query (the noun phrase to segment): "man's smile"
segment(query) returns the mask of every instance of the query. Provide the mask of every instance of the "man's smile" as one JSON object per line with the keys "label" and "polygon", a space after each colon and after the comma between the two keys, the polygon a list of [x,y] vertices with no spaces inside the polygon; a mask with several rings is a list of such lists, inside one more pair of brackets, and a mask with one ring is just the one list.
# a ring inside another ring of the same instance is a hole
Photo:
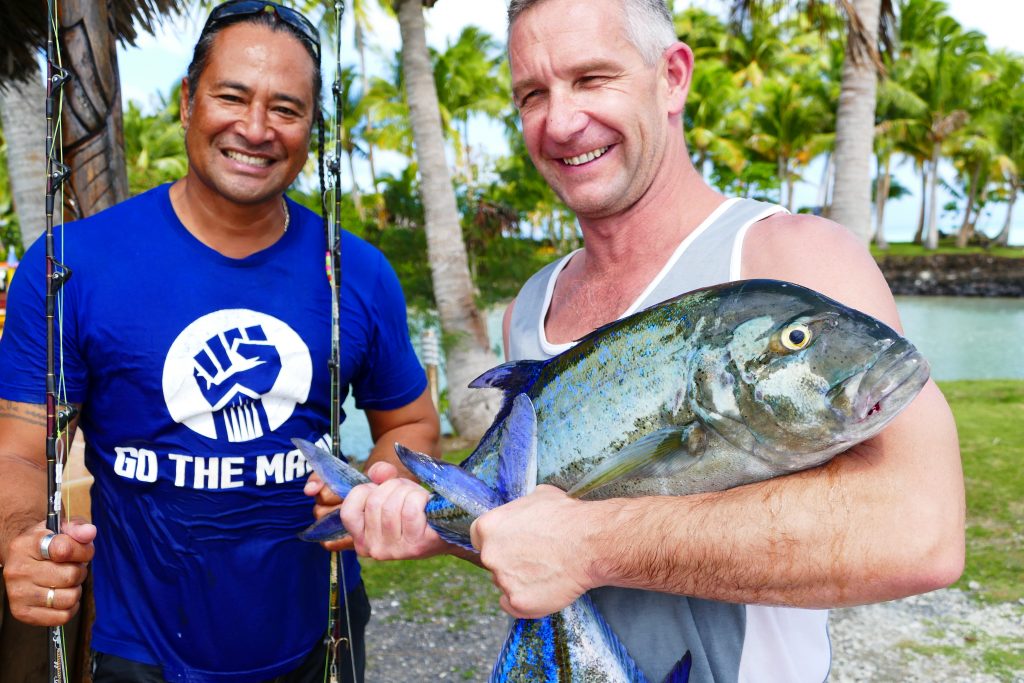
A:
{"label": "man's smile", "polygon": [[230,159],[250,166],[261,167],[268,167],[273,161],[268,158],[249,155],[244,153],[232,150],[225,150],[224,155]]}
{"label": "man's smile", "polygon": [[569,166],[578,166],[596,159],[605,154],[610,148],[610,146],[605,146],[580,155],[561,159],[562,163]]}

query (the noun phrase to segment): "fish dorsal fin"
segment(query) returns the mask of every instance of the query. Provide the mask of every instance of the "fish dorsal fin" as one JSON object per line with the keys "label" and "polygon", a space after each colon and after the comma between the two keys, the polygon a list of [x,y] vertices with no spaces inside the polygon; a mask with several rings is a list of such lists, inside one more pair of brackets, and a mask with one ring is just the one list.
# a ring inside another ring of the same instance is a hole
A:
{"label": "fish dorsal fin", "polygon": [[397,455],[404,466],[433,491],[443,496],[475,518],[503,503],[498,494],[480,479],[468,471],[458,466],[409,449],[397,443],[394,446]]}
{"label": "fish dorsal fin", "polygon": [[692,655],[688,650],[685,655],[677,663],[665,678],[663,683],[688,683],[692,664]]}
{"label": "fish dorsal fin", "polygon": [[570,496],[579,498],[613,482],[625,479],[643,477],[663,477],[680,472],[696,463],[705,450],[706,434],[700,423],[692,422],[685,425],[665,428],[652,432],[629,444],[613,455],[604,459],[593,469],[584,475],[568,492]]}
{"label": "fish dorsal fin", "polygon": [[519,393],[513,400],[510,412],[503,424],[498,446],[499,467],[497,485],[498,493],[505,503],[527,495],[537,487],[537,447],[536,440],[537,428],[536,415],[533,403],[525,393]]}
{"label": "fish dorsal fin", "polygon": [[469,388],[494,388],[503,390],[507,396],[514,396],[528,391],[533,384],[548,361],[528,360],[521,360],[504,363],[487,371],[475,379],[469,384]]}

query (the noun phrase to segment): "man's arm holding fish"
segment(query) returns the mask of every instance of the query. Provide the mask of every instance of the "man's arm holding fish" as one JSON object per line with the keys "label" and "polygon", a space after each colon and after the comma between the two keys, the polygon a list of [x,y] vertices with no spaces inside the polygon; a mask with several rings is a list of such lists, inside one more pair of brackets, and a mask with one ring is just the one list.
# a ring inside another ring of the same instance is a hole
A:
{"label": "man's arm holding fish", "polygon": [[[351,538],[325,543],[324,547],[330,550],[353,548],[360,554],[378,559],[402,559],[440,554],[450,547],[426,523],[423,510],[430,495],[398,461],[394,448],[396,442],[439,458],[440,422],[428,391],[424,392],[410,404],[394,410],[367,410],[366,414],[374,444],[367,462],[365,473],[374,483],[356,486],[345,499],[340,512],[345,527]],[[317,495],[317,503],[314,513],[318,518],[332,511],[338,515],[337,506],[343,501],[324,486],[317,475],[313,475],[305,490],[308,495]]]}
{"label": "man's arm holding fish", "polygon": [[[737,603],[777,604],[804,607],[834,607],[893,599],[946,586],[961,574],[964,560],[964,491],[955,426],[946,401],[931,381],[911,405],[878,435],[818,468],[721,492],[675,497],[653,497],[581,502],[551,486],[540,486],[534,494],[491,511],[474,522],[472,536],[484,566],[493,572],[504,610],[517,617],[536,617],[559,610],[588,589],[609,585],[663,591]],[[900,329],[894,300],[873,259],[849,232],[833,223],[809,216],[776,216],[753,226],[745,243],[742,278],[772,277],[808,286]]]}
{"label": "man's arm holding fish", "polygon": [[[49,562],[40,553],[40,542],[49,532],[45,527],[47,477],[45,451],[45,405],[0,400],[0,534],[0,557],[9,606],[14,617],[28,624],[51,626],[67,623],[78,610],[82,584],[87,574],[86,564],[92,557],[96,528],[79,520],[63,523],[62,530],[49,544]],[[48,590],[54,588],[52,607],[47,607]],[[76,429],[73,423],[67,434],[68,441],[73,438]]]}

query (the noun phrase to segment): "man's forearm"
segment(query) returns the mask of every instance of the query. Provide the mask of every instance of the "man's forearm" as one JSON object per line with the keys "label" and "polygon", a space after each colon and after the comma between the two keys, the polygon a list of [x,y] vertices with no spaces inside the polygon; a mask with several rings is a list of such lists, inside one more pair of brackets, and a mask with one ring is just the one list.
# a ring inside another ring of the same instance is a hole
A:
{"label": "man's forearm", "polygon": [[7,549],[11,541],[27,529],[41,522],[46,514],[47,479],[45,470],[17,456],[6,454],[0,454],[0,535],[0,564],[6,563]]}
{"label": "man's forearm", "polygon": [[[892,599],[945,586],[959,576],[963,561],[963,489],[958,454],[941,444],[956,443],[950,421],[938,419],[931,423],[929,437],[916,430],[902,429],[861,446],[817,469],[722,492],[671,498],[628,499],[584,504],[600,506],[586,516],[605,520],[591,546],[599,550],[591,568],[594,584],[628,586],[740,603],[779,604],[806,607],[833,607]],[[921,417],[912,413],[905,420]]]}

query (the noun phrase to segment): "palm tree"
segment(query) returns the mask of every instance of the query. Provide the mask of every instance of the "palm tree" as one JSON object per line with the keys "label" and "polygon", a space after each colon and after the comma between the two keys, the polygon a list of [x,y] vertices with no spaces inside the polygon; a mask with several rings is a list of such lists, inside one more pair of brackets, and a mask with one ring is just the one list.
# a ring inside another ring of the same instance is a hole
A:
{"label": "palm tree", "polygon": [[465,437],[479,440],[497,411],[498,397],[492,392],[467,390],[471,380],[497,363],[497,358],[491,349],[484,318],[477,308],[451,179],[446,161],[440,109],[426,39],[422,0],[395,0],[402,38],[402,59],[417,161],[420,169],[422,194],[425,212],[428,253],[438,311],[446,341],[446,370],[449,382],[449,399],[453,426]]}
{"label": "palm tree", "polygon": [[684,126],[688,148],[694,156],[694,165],[702,175],[706,175],[706,165],[709,160],[714,164],[727,166],[733,173],[740,173],[747,161],[742,144],[737,139],[736,134],[749,129],[749,117],[744,109],[739,106],[742,93],[734,84],[732,72],[720,62],[708,60],[696,63],[687,102]]}
{"label": "palm tree", "polygon": [[[123,156],[120,88],[115,45],[117,40],[133,43],[138,35],[137,27],[152,33],[155,22],[162,17],[181,12],[188,3],[183,0],[111,0],[105,3],[86,0],[65,0],[59,4],[60,18],[57,32],[65,67],[72,74],[65,91],[63,139],[66,163],[72,171],[65,188],[69,207],[76,215],[89,215],[127,197],[128,190]],[[47,31],[46,2],[30,2],[11,7],[0,24],[0,86],[38,72],[37,50],[45,45]],[[38,150],[44,137],[42,128],[13,129],[8,138],[12,160],[25,158],[25,150]],[[29,238],[38,232],[42,214],[31,202],[19,202],[23,229]],[[38,90],[26,89],[17,97],[43,99],[44,91],[40,83]],[[7,96],[3,107],[9,111],[20,106]],[[43,176],[41,164],[34,175]]]}
{"label": "palm tree", "polygon": [[40,78],[11,81],[6,88],[0,88],[0,113],[8,149],[6,174],[9,181],[13,206],[18,216],[21,229],[20,246],[27,248],[44,230],[46,179],[45,169],[46,157],[43,141],[45,137],[44,87]]}
{"label": "palm tree", "polygon": [[901,49],[911,55],[912,67],[907,76],[907,87],[916,92],[927,105],[919,124],[926,132],[929,153],[926,197],[928,214],[924,243],[929,250],[938,247],[937,217],[940,209],[937,197],[939,165],[944,156],[943,147],[952,136],[970,121],[972,114],[979,109],[977,97],[981,88],[980,73],[987,58],[984,36],[976,31],[966,31],[952,18],[943,14],[944,4],[935,0],[909,0],[904,7],[900,28]]}
{"label": "palm tree", "polygon": [[[837,4],[847,17],[847,36],[838,109],[836,113],[835,156],[836,176],[830,215],[867,243],[871,233],[870,206],[870,162],[875,122],[876,85],[881,64],[878,54],[879,23],[892,17],[891,0],[837,0]],[[755,7],[764,9],[766,2],[762,0],[733,0],[734,13],[741,16]],[[807,6],[812,9],[817,3],[811,0]]]}
{"label": "palm tree", "polygon": [[827,109],[822,101],[802,88],[796,78],[778,75],[762,84],[755,97],[758,104],[754,114],[753,125],[754,132],[748,140],[748,145],[766,159],[775,162],[778,176],[783,183],[786,195],[779,200],[789,209],[793,209],[795,181],[799,178],[797,170],[826,149],[832,143],[832,134],[824,132],[827,128]]}
{"label": "palm tree", "polygon": [[1011,85],[999,110],[995,136],[1001,155],[999,174],[1003,179],[1005,198],[1008,204],[1004,223],[995,240],[998,245],[1006,246],[1008,242],[1014,207],[1019,194],[1024,187],[1024,57],[997,52],[996,58],[1001,70],[1000,80]]}
{"label": "palm tree", "polygon": [[472,150],[469,138],[469,120],[474,115],[481,114],[496,118],[509,108],[511,97],[508,79],[501,76],[504,59],[499,43],[486,32],[474,26],[466,26],[454,43],[450,43],[442,53],[436,53],[434,63],[434,79],[443,118],[449,120],[454,137],[457,166],[461,166],[465,181],[471,185],[474,181],[471,156]]}

